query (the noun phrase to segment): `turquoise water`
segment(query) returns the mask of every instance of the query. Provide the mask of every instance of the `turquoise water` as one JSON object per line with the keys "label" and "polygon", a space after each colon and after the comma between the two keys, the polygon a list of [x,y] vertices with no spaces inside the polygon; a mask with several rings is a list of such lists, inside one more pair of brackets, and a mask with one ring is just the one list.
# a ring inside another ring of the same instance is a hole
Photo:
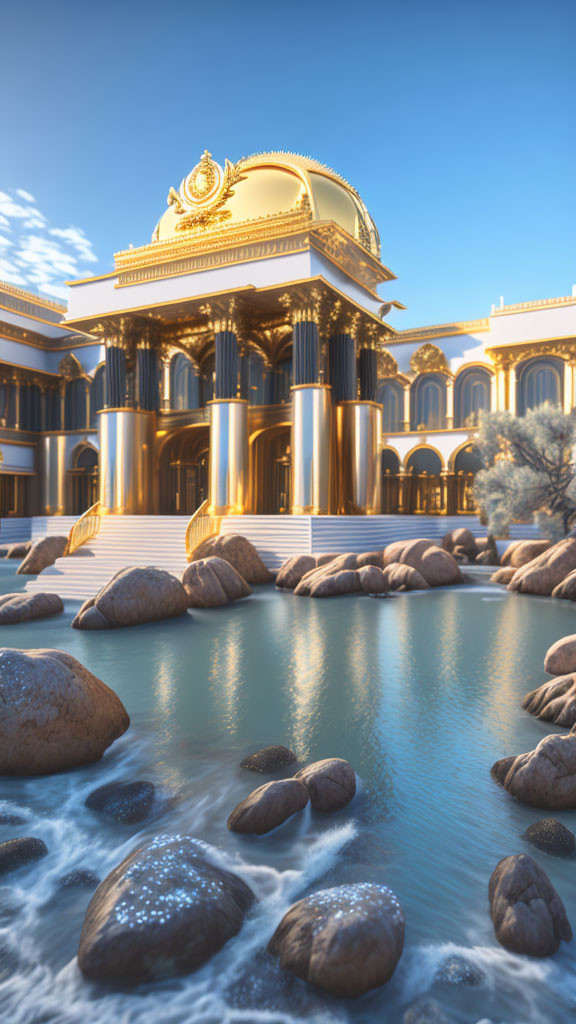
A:
{"label": "turquoise water", "polygon": [[[179,620],[108,633],[71,631],[72,605],[61,618],[1,629],[2,646],[64,648],[118,692],[133,719],[128,733],[109,750],[100,764],[45,779],[0,779],[0,809],[24,814],[26,826],[0,826],[0,840],[27,834],[42,837],[51,851],[45,860],[0,882],[0,944],[18,952],[19,962],[4,981],[0,959],[0,1019],[16,1024],[70,1024],[81,1021],[130,1024],[348,1022],[396,1024],[414,997],[429,991],[460,1024],[488,1020],[509,1024],[559,1024],[576,1016],[576,942],[545,962],[509,955],[495,943],[488,911],[487,880],[500,857],[531,851],[557,887],[576,932],[576,865],[535,852],[519,837],[531,822],[545,815],[515,802],[490,780],[489,769],[498,757],[531,749],[550,729],[521,710],[521,696],[544,680],[541,661],[549,644],[576,629],[576,609],[571,603],[522,597],[481,584],[381,600],[358,596],[318,602],[260,587],[252,599],[226,609],[198,612]],[[75,951],[90,891],[59,891],[58,879],[75,868],[88,868],[102,877],[145,837],[168,831],[186,831],[222,848],[231,868],[241,873],[259,896],[258,910],[239,935],[204,969],[186,978],[129,991],[110,991],[83,981],[75,964]],[[405,953],[389,986],[355,1001],[339,1002],[282,974],[262,950],[288,904],[319,887],[354,881],[380,881],[395,889],[407,919]],[[353,764],[361,780],[359,796],[341,814],[324,818],[306,811],[266,838],[239,837],[226,831],[228,812],[263,779],[237,767],[244,755],[276,741],[292,747],[303,761],[341,755]],[[157,811],[142,827],[107,824],[83,806],[88,792],[116,778],[148,778],[159,788]],[[432,976],[444,956],[454,951],[467,956],[486,973],[485,985],[468,989],[439,988]],[[11,564],[0,563],[0,587],[4,593],[22,585]],[[576,812],[557,815],[576,831]]]}

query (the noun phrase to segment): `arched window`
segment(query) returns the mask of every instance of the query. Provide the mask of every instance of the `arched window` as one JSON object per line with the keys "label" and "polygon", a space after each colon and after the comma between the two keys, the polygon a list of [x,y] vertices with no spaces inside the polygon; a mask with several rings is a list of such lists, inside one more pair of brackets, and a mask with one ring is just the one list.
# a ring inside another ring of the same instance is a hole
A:
{"label": "arched window", "polygon": [[445,427],[446,407],[446,396],[445,379],[443,374],[429,373],[419,376],[412,386],[411,417],[411,430],[417,430],[421,428],[432,429],[441,429]]}
{"label": "arched window", "polygon": [[101,411],[105,406],[106,402],[106,394],[105,390],[106,380],[106,369],[104,364],[97,368],[90,386],[90,427],[97,427],[97,412]]}
{"label": "arched window", "polygon": [[488,370],[478,367],[472,367],[463,371],[455,379],[455,427],[472,427],[478,425],[482,410],[490,410],[491,384],[491,376]]}
{"label": "arched window", "polygon": [[411,454],[408,459],[406,465],[407,472],[416,475],[421,474],[440,475],[442,468],[442,463],[438,454],[432,448],[420,448]]}
{"label": "arched window", "polygon": [[185,354],[177,353],[170,362],[170,409],[181,411],[195,409],[200,406],[200,379],[195,367]]}
{"label": "arched window", "polygon": [[78,378],[67,382],[65,394],[65,422],[64,429],[68,430],[85,429],[87,424],[86,381],[84,378]]}
{"label": "arched window", "polygon": [[383,473],[388,474],[395,475],[400,472],[400,464],[399,459],[396,453],[390,449],[384,448],[382,451],[382,467]]}
{"label": "arched window", "polygon": [[376,400],[382,407],[382,428],[384,433],[395,433],[402,431],[403,421],[403,413],[404,391],[402,386],[398,381],[392,380],[385,380],[380,383],[377,391]]}
{"label": "arched window", "polygon": [[519,415],[523,415],[529,410],[546,403],[561,405],[562,399],[564,372],[563,360],[553,357],[529,359],[517,368],[517,410]]}
{"label": "arched window", "polygon": [[454,473],[476,474],[482,467],[482,463],[478,451],[472,444],[457,452],[454,462]]}

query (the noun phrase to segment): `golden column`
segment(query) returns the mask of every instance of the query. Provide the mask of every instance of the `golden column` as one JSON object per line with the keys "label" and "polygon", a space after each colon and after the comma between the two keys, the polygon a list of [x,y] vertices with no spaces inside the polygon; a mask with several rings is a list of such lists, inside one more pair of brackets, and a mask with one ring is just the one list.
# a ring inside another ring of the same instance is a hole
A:
{"label": "golden column", "polygon": [[[211,321],[215,342],[215,366],[214,399],[209,403],[210,417],[209,489],[210,512],[214,515],[242,514],[248,511],[249,488],[248,401],[239,397],[239,355],[238,344],[239,330],[236,301],[232,300],[227,304],[224,314]],[[208,312],[223,312],[212,307]]]}
{"label": "golden column", "polygon": [[[360,383],[356,382],[356,397],[341,402],[336,407],[338,459],[338,514],[380,514],[382,504],[382,470],[381,463],[382,441],[382,410],[375,400],[377,387],[379,354],[376,350],[376,341],[368,326],[365,330],[369,342],[363,346],[362,355],[369,364]],[[361,329],[358,316],[354,316],[349,323],[349,333],[358,335]]]}

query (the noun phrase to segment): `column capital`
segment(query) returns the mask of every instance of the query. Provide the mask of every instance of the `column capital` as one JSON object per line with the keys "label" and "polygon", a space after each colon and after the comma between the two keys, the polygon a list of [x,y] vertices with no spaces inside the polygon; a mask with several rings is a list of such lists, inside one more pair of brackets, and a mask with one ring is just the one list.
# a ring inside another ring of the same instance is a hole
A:
{"label": "column capital", "polygon": [[280,304],[288,311],[292,325],[302,322],[314,322],[319,329],[323,311],[323,301],[324,297],[323,290],[318,287],[311,287],[298,289],[291,292],[286,292],[279,297]]}

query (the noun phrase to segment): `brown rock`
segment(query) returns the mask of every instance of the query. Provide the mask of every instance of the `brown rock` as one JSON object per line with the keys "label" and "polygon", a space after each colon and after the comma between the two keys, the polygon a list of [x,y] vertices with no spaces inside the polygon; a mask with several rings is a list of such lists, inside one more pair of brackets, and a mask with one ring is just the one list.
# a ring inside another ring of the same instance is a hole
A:
{"label": "brown rock", "polygon": [[572,938],[572,931],[562,902],[543,869],[528,855],[522,854],[507,857],[499,862],[490,879],[489,888],[490,911],[497,940],[503,947],[512,952],[537,957],[546,957],[556,953],[562,940],[569,942]]}
{"label": "brown rock", "polygon": [[360,578],[355,570],[340,570],[340,571],[318,576],[311,583],[309,591],[309,596],[315,598],[330,597],[359,592],[361,588]]}
{"label": "brown rock", "polygon": [[[180,975],[196,970],[205,963],[239,932],[254,901],[254,894],[239,877],[219,866],[216,851],[205,843],[185,835],[160,835],[125,858],[98,887],[89,905],[84,922],[78,950],[78,964],[82,974],[91,979],[122,984],[142,982]],[[161,1012],[155,1017],[159,1022],[164,1018]]]}
{"label": "brown rock", "polygon": [[507,585],[511,581],[517,570],[511,566],[505,566],[500,568],[490,576],[491,582]]}
{"label": "brown rock", "polygon": [[421,574],[415,569],[410,566],[397,563],[391,563],[385,568],[384,572],[390,591],[408,591],[430,589],[429,585]]}
{"label": "brown rock", "polygon": [[576,734],[563,735],[556,734],[544,737],[533,751],[499,760],[492,766],[491,773],[493,778],[518,800],[530,806],[552,809],[576,809]]}
{"label": "brown rock", "polygon": [[516,568],[524,566],[550,548],[551,544],[550,540],[543,539],[541,540],[524,540],[514,541],[509,544],[501,559],[502,566],[512,566]]}
{"label": "brown rock", "polygon": [[547,673],[556,676],[576,672],[576,633],[562,638],[554,643],[547,651],[544,662],[544,668]]}
{"label": "brown rock", "polygon": [[255,547],[244,536],[231,534],[207,537],[194,551],[190,561],[195,561],[211,556],[217,556],[230,563],[248,583],[258,584],[272,582],[273,577],[262,561]]}
{"label": "brown rock", "polygon": [[387,576],[382,569],[372,564],[367,564],[356,570],[357,579],[359,580],[361,590],[367,593],[384,593],[388,592],[390,588]]}
{"label": "brown rock", "polygon": [[276,578],[276,586],[280,588],[290,589],[294,589],[304,575],[317,567],[317,563],[316,556],[310,555],[299,555],[286,560],[281,567]]}
{"label": "brown rock", "polygon": [[343,809],[353,798],[356,791],[356,778],[354,770],[347,760],[336,758],[331,758],[315,762],[300,770],[294,777],[305,785],[308,791],[313,809],[322,813],[331,813]]}
{"label": "brown rock", "polygon": [[[295,588],[294,593],[298,596],[310,596],[312,589],[319,581],[325,577],[332,576],[343,571],[355,571],[357,555],[352,553],[344,553],[336,556],[323,564],[313,568],[303,576]],[[359,584],[355,584],[355,589],[360,589]],[[336,588],[335,593],[347,591],[340,591]],[[315,596],[325,596],[319,594]]]}
{"label": "brown rock", "polygon": [[8,546],[5,558],[14,559],[18,558],[21,559],[27,556],[31,549],[33,544],[32,540],[24,542],[18,542]]}
{"label": "brown rock", "polygon": [[297,757],[295,753],[283,745],[271,745],[253,753],[242,761],[240,767],[253,771],[263,773],[271,773],[286,769],[293,764],[297,762]]}
{"label": "brown rock", "polygon": [[402,909],[394,893],[382,885],[359,883],[319,891],[294,904],[284,916],[268,945],[268,952],[280,959],[281,968],[291,972],[301,979],[324,989],[337,996],[352,998],[385,984],[393,975],[403,950],[405,921]]}
{"label": "brown rock", "polygon": [[55,536],[49,535],[35,542],[17,570],[17,574],[39,574],[48,566],[53,564],[59,557],[63,556],[67,543],[68,538],[64,536]]}
{"label": "brown rock", "polygon": [[556,598],[574,601],[576,600],[576,570],[572,570],[553,590],[551,595]]}
{"label": "brown rock", "polygon": [[252,593],[250,586],[234,568],[230,563],[219,557],[214,556],[191,562],[187,567],[182,578],[182,584],[188,595],[190,607],[218,607],[248,596]]}
{"label": "brown rock", "polygon": [[55,650],[22,650],[3,648],[0,652],[0,706],[10,709],[10,714],[0,716],[0,774],[21,775],[48,774],[99,760],[109,745],[126,731],[130,720],[123,705],[114,692],[69,654]]}
{"label": "brown rock", "polygon": [[71,624],[74,628],[85,629],[119,628],[184,615],[189,605],[188,593],[178,579],[166,571],[150,567],[136,567],[120,570],[99,593],[96,597],[86,601]]}
{"label": "brown rock", "polygon": [[365,566],[374,566],[383,569],[384,567],[384,551],[375,551],[373,552],[369,552],[358,554],[356,560],[356,568],[359,569]]}
{"label": "brown rock", "polygon": [[552,679],[526,695],[523,701],[523,707],[530,713],[535,715],[540,719],[553,722],[554,724],[571,728],[576,724],[576,674],[569,674]]}
{"label": "brown rock", "polygon": [[238,804],[229,816],[227,824],[228,829],[237,833],[263,835],[282,825],[287,819],[305,807],[309,800],[308,789],[298,779],[286,779],[267,783],[253,791],[249,796]]}
{"label": "brown rock", "polygon": [[21,593],[0,595],[0,625],[9,625],[62,613],[64,609],[63,603],[58,594],[42,593],[33,594]]}
{"label": "brown rock", "polygon": [[452,540],[454,548],[458,547],[462,547],[472,562],[475,557],[477,549],[476,546],[476,540],[472,532],[466,528],[457,528],[452,533]]}
{"label": "brown rock", "polygon": [[576,567],[576,539],[568,537],[549,548],[528,563],[519,568],[509,585],[509,590],[543,596],[550,596],[555,587]]}
{"label": "brown rock", "polygon": [[412,559],[418,558],[429,548],[438,546],[433,541],[424,539],[418,539],[416,540],[404,540],[395,542],[388,545],[384,550],[383,559],[385,567],[393,563],[412,564],[412,560],[408,562],[402,557],[407,551]]}
{"label": "brown rock", "polygon": [[384,562],[386,566],[397,562],[401,564],[408,565],[417,570],[430,586],[443,586],[462,582],[462,576],[457,563],[450,553],[439,547],[429,540],[417,539],[406,542],[399,542],[388,546],[384,553]]}

